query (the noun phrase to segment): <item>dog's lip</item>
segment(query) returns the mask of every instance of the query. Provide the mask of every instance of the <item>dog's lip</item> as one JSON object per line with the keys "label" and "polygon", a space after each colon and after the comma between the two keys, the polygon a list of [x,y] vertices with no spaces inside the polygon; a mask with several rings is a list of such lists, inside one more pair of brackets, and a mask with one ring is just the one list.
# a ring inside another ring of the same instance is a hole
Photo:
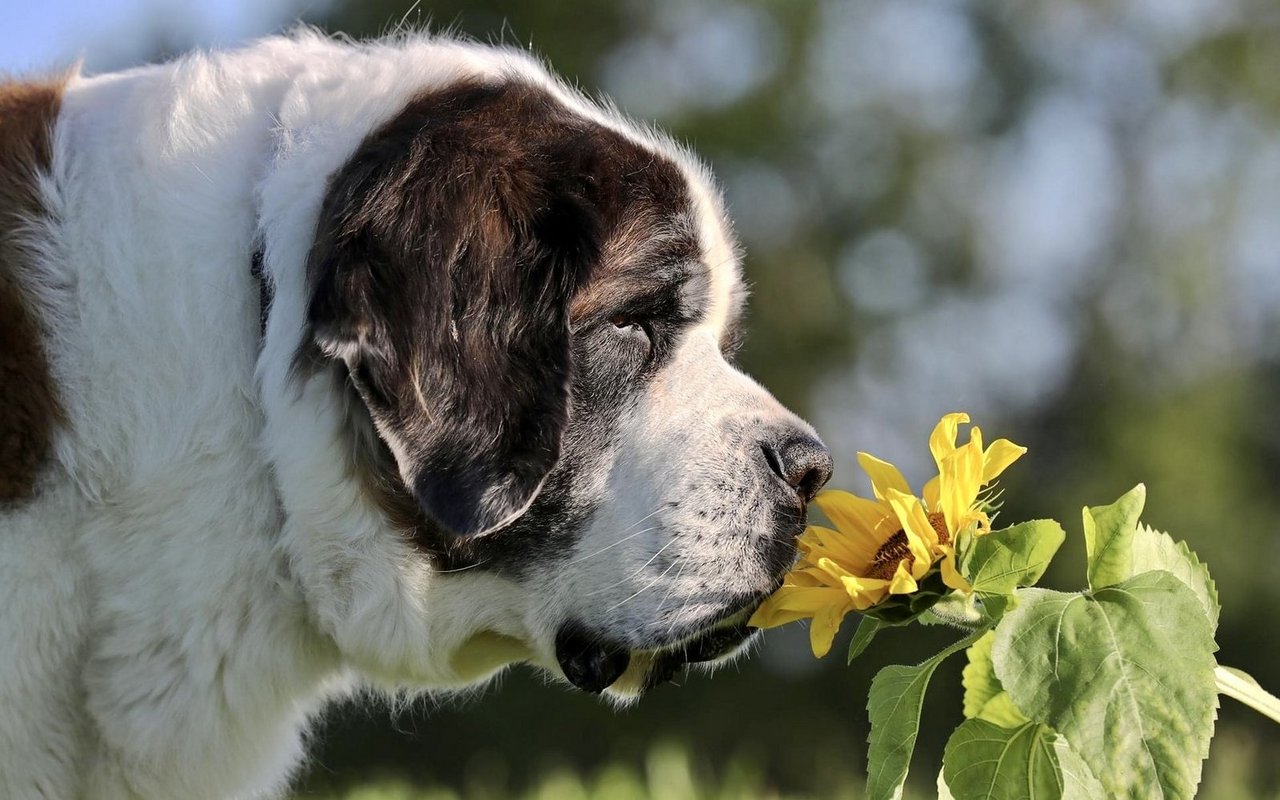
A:
{"label": "dog's lip", "polygon": [[565,678],[576,687],[593,694],[601,693],[625,673],[631,661],[630,652],[623,646],[593,634],[583,626],[575,622],[563,624],[556,635],[555,646],[556,659]]}
{"label": "dog's lip", "polygon": [[626,645],[592,634],[579,624],[571,623],[562,626],[556,637],[556,660],[565,679],[579,689],[595,694],[601,693],[618,682],[633,664],[633,656],[637,667],[644,670],[640,688],[646,691],[669,681],[686,665],[712,662],[737,650],[759,632],[742,621],[714,626],[680,642],[644,650],[631,650]]}
{"label": "dog's lip", "polygon": [[680,669],[691,664],[701,664],[715,661],[737,650],[757,634],[758,630],[741,622],[733,625],[712,628],[685,642],[654,651],[651,665],[643,681],[642,691],[646,692],[671,680]]}

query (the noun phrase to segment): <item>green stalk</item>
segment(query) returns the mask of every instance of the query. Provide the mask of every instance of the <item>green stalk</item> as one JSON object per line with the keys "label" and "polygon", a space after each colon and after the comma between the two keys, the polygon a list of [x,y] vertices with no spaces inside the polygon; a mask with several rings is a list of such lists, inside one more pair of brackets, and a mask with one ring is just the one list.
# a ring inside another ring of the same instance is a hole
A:
{"label": "green stalk", "polygon": [[1252,677],[1240,670],[1228,667],[1218,666],[1215,669],[1215,681],[1219,693],[1229,696],[1280,724],[1280,699],[1264,690]]}

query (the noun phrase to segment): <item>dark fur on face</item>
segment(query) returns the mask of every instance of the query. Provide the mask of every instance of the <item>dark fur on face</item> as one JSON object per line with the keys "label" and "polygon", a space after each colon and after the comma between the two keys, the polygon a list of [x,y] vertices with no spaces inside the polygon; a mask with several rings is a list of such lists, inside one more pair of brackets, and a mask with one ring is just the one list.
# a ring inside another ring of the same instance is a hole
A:
{"label": "dark fur on face", "polygon": [[[568,447],[582,460],[625,398],[616,362],[627,354],[611,353],[591,335],[614,314],[644,314],[670,329],[654,331],[649,365],[660,362],[662,343],[673,340],[679,320],[696,315],[704,283],[690,280],[686,265],[696,254],[685,182],[676,167],[642,147],[566,109],[542,89],[514,82],[492,85],[465,85],[423,95],[366,140],[329,185],[308,267],[310,340],[303,361],[334,360],[348,377],[381,438],[364,437],[362,464],[395,524],[412,528],[439,553],[439,527],[453,534],[475,534],[506,525],[526,510]],[[535,512],[567,514],[571,470],[562,464]]]}
{"label": "dark fur on face", "polygon": [[63,84],[58,81],[43,83],[0,83],[0,505],[31,499],[37,480],[52,451],[54,431],[64,422],[64,414],[45,351],[39,305],[27,288],[32,255],[21,236],[31,221],[47,214],[38,189],[38,174],[50,168],[52,127],[60,108]]}

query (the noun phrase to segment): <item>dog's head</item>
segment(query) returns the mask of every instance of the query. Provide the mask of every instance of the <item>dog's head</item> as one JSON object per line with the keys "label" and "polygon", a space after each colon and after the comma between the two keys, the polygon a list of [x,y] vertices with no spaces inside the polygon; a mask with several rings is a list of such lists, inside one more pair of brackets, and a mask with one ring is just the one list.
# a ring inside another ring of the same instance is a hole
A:
{"label": "dog's head", "polygon": [[830,458],[810,428],[732,364],[744,292],[729,227],[706,173],[689,156],[660,138],[541,85],[511,80],[463,82],[421,94],[363,142],[330,181],[307,263],[306,333],[297,367],[332,371],[348,392],[354,464],[390,527],[430,569],[430,594],[449,600],[425,604],[423,614],[451,614],[450,663],[461,674],[516,659],[539,662],[585,690],[637,694],[688,662],[713,661],[743,644],[749,612],[776,587],[792,562],[807,502],[829,477]]}

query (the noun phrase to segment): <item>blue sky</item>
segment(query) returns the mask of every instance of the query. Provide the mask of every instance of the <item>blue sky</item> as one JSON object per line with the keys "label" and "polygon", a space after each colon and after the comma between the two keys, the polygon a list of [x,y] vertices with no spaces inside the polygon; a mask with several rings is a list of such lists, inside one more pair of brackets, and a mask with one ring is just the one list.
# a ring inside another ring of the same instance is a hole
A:
{"label": "blue sky", "polygon": [[0,71],[11,74],[60,68],[83,55],[89,72],[129,65],[147,57],[159,42],[182,48],[197,44],[226,44],[268,33],[326,3],[322,0],[141,0],[0,0],[0,17],[6,21],[0,28]]}

